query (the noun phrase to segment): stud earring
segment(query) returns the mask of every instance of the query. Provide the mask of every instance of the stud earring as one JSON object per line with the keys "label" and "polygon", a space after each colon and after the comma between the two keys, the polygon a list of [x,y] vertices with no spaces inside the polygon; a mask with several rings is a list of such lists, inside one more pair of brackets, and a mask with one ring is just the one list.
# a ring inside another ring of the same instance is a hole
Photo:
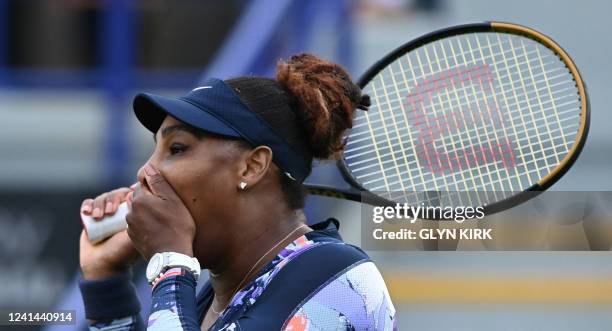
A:
{"label": "stud earring", "polygon": [[247,186],[247,183],[243,181],[242,180],[239,184],[239,186],[241,190],[245,190]]}

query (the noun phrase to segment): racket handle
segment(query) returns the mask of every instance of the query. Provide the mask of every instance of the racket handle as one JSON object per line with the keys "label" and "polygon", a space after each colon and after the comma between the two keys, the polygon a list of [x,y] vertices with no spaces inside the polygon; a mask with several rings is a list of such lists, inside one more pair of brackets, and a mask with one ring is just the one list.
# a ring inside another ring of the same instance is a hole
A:
{"label": "racket handle", "polygon": [[95,220],[92,216],[81,214],[82,223],[89,240],[94,245],[115,234],[127,228],[126,215],[128,214],[129,210],[127,202],[123,202],[118,207],[117,211],[112,215],[105,217],[100,220]]}

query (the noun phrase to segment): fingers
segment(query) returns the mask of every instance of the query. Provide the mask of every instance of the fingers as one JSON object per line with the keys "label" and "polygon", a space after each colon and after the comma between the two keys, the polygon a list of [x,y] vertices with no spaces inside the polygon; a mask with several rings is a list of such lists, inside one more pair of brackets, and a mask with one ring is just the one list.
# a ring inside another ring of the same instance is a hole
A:
{"label": "fingers", "polygon": [[105,215],[111,215],[115,213],[122,202],[127,200],[128,194],[132,192],[130,188],[120,188],[108,193],[110,194],[106,204]]}
{"label": "fingers", "polygon": [[91,216],[95,219],[102,219],[105,213],[106,205],[108,193],[105,193],[95,198],[93,202],[93,210]]}
{"label": "fingers", "polygon": [[132,190],[128,188],[121,188],[102,194],[94,199],[87,199],[83,201],[81,208],[81,213],[92,216],[95,220],[99,220],[109,215],[113,215],[117,210],[121,203],[126,200],[127,196]]}
{"label": "fingers", "polygon": [[148,183],[140,184],[140,183],[134,187],[133,193],[131,197],[132,199],[136,199],[137,197],[146,196],[155,196],[151,191],[149,187]]}
{"label": "fingers", "polygon": [[88,215],[93,211],[93,199],[87,199],[83,201],[81,207],[81,213]]}
{"label": "fingers", "polygon": [[134,191],[130,191],[127,195],[126,197],[126,201],[129,209],[133,208],[132,207],[132,203],[134,194]]}
{"label": "fingers", "polygon": [[107,214],[112,214],[116,210],[116,206],[117,206],[119,202],[116,200],[118,200],[115,196],[115,198],[110,197],[112,198],[108,198],[105,204],[105,208],[104,213]]}
{"label": "fingers", "polygon": [[172,199],[177,195],[172,188],[160,172],[151,165],[152,164],[147,163],[144,167],[145,175],[145,179],[152,193],[162,199]]}

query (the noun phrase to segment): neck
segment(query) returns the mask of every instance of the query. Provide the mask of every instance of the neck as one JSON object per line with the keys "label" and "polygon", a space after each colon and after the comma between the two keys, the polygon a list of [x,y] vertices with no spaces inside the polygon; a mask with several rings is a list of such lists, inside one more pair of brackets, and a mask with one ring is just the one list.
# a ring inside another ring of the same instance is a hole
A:
{"label": "neck", "polygon": [[250,216],[247,222],[241,224],[250,224],[252,230],[242,232],[245,236],[238,236],[236,241],[228,251],[223,263],[210,269],[211,282],[215,295],[215,299],[213,303],[213,310],[220,311],[225,308],[235,293],[240,290],[255,278],[261,268],[268,264],[281,250],[291,242],[311,230],[305,224],[305,217],[301,211],[290,211],[273,218],[269,217],[270,213],[262,213],[261,218]]}

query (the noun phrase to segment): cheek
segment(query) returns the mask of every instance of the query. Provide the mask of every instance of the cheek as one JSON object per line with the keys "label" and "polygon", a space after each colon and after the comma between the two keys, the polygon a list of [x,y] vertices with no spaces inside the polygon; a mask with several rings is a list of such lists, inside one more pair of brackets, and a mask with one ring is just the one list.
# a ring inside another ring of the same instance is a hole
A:
{"label": "cheek", "polygon": [[231,201],[230,182],[230,173],[227,166],[211,160],[202,160],[184,159],[165,164],[159,169],[187,207],[198,224],[211,216],[226,204]]}
{"label": "cheek", "polygon": [[197,162],[186,161],[178,161],[166,164],[160,167],[159,169],[181,199],[188,207],[193,203],[199,201],[203,188],[210,186],[209,180],[211,180],[211,176],[207,176],[207,170],[200,165],[198,166]]}

